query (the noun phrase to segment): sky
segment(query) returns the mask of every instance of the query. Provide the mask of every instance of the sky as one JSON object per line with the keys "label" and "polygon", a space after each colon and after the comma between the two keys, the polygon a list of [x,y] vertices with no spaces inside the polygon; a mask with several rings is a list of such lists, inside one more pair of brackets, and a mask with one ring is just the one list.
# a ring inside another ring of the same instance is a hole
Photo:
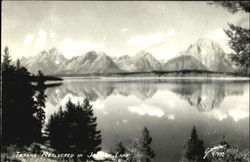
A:
{"label": "sky", "polygon": [[194,43],[201,38],[208,38],[220,44],[226,53],[231,51],[227,44],[228,39],[223,30],[228,28],[228,23],[232,23],[249,29],[249,15],[242,12],[235,14],[228,13],[226,9],[212,5],[208,5],[206,1],[201,2],[183,1],[86,1],[11,1],[2,1],[2,29],[1,52],[3,52],[3,47],[8,46],[13,59],[32,56],[36,55],[43,50],[47,50],[53,47],[58,49],[68,58],[75,56],[82,55],[89,51],[93,50],[99,52],[104,52],[110,56],[117,57],[124,55],[134,56],[137,52],[144,50],[153,54],[153,56],[160,60],[168,60],[176,56],[181,51],[187,49],[190,44]]}

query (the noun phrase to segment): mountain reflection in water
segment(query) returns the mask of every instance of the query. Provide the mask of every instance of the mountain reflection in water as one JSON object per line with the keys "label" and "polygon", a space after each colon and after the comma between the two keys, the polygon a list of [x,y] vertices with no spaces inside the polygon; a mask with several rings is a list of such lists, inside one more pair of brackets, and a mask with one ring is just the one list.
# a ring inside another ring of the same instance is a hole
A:
{"label": "mountain reflection in water", "polygon": [[244,84],[241,82],[245,83],[248,81],[225,81],[227,82],[219,81],[201,81],[179,80],[144,80],[140,81],[136,80],[137,81],[95,81],[73,82],[69,82],[63,83],[63,85],[59,87],[47,89],[47,93],[51,96],[48,99],[51,104],[55,106],[59,104],[64,97],[71,93],[72,97],[78,97],[87,98],[91,101],[96,101],[97,99],[104,100],[110,96],[118,94],[126,97],[131,95],[136,97],[141,100],[148,100],[152,98],[157,91],[161,91],[165,90],[170,91],[176,94],[179,98],[187,101],[191,106],[196,107],[200,111],[209,111],[214,108],[219,107],[225,97],[225,96],[236,95],[242,95],[244,91]]}
{"label": "mountain reflection in water", "polygon": [[149,130],[153,139],[152,145],[156,155],[155,161],[160,162],[170,161],[172,162],[179,161],[183,144],[190,134],[191,127],[195,125],[201,138],[205,141],[205,145],[209,146],[224,135],[233,143],[243,148],[249,148],[249,85],[248,81],[213,80],[161,80],[157,79],[147,80],[125,80],[119,79],[115,80],[89,79],[73,80],[75,79],[68,80],[66,78],[61,86],[48,88],[46,91],[47,96],[46,107],[46,117],[59,110],[59,106],[64,106],[69,98],[74,102],[82,102],[84,98],[88,98],[93,106],[94,112],[97,117],[98,126],[101,130],[103,139],[102,146],[103,151],[108,151],[114,142],[120,141],[125,142],[139,134],[141,130],[145,125]]}

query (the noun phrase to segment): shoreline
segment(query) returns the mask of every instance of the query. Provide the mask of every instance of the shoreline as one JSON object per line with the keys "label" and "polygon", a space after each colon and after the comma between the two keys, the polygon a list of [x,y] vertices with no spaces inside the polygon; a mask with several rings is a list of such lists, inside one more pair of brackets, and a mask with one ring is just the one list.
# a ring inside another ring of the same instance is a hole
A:
{"label": "shoreline", "polygon": [[239,77],[241,76],[234,77],[230,76],[220,77],[206,77],[208,76],[202,77],[199,76],[195,77],[183,77],[177,76],[179,77],[163,76],[158,77],[154,76],[149,77],[133,76],[121,76],[123,77],[117,76],[107,76],[109,77],[104,76],[100,77],[86,76],[70,77],[66,76],[67,77],[60,77],[63,79],[59,81],[46,81],[46,83],[55,83],[72,82],[86,82],[90,81],[99,82],[106,81],[111,82],[120,81],[118,82],[135,81],[148,81],[153,80],[172,81],[176,80],[177,81],[218,81],[250,81],[250,78],[248,77]]}

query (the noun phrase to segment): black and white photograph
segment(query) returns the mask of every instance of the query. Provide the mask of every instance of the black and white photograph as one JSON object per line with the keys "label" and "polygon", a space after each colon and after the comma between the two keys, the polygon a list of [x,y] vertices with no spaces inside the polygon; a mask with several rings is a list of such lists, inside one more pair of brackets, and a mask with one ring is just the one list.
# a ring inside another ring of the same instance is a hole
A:
{"label": "black and white photograph", "polygon": [[17,1],[1,1],[1,103],[1,162],[250,162],[249,111],[250,57],[250,1],[97,1],[53,1],[49,0]]}

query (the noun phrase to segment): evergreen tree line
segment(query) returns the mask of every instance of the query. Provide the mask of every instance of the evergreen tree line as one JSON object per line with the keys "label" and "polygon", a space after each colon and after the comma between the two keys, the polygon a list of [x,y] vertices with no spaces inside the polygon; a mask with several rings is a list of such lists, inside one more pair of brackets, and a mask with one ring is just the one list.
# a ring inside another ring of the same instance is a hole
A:
{"label": "evergreen tree line", "polygon": [[101,131],[97,129],[96,119],[98,119],[94,116],[92,107],[86,98],[81,105],[80,103],[76,104],[72,103],[71,100],[67,101],[65,110],[62,110],[62,107],[60,107],[59,111],[50,116],[48,123],[46,127],[47,138],[50,143],[49,145],[56,150],[57,153],[69,153],[74,154],[74,161],[78,161],[77,155],[81,153],[81,157],[78,158],[82,160],[92,159],[91,154],[94,154],[101,150],[100,145],[102,141],[101,135]]}
{"label": "evergreen tree line", "polygon": [[[45,118],[45,110],[44,112],[46,97],[45,92],[46,86],[44,82],[45,78],[42,72],[39,70],[34,83],[34,77],[26,68],[22,66],[19,60],[17,60],[16,65],[12,65],[11,56],[10,56],[8,47],[4,48],[3,60],[1,65],[2,83],[2,143],[8,150],[8,146],[13,145],[21,148],[24,146],[32,148],[34,147],[36,153],[41,153],[41,146],[45,144],[51,148],[55,149],[52,153],[65,153],[80,154],[83,156],[79,159],[86,160],[88,155],[95,153],[102,149],[98,146],[101,144],[101,131],[97,130],[96,117],[94,116],[92,107],[87,99],[84,100],[83,104],[74,104],[69,100],[66,105],[66,110],[59,109],[59,111],[50,116],[47,124],[44,128]],[[77,161],[76,156],[74,156],[74,160]],[[36,143],[43,144],[38,146]]]}
{"label": "evergreen tree line", "polygon": [[20,145],[28,145],[35,141],[41,142],[42,138],[42,132],[41,132],[45,117],[44,109],[45,105],[45,100],[46,96],[44,92],[45,91],[45,87],[43,78],[43,74],[40,72],[38,73],[39,81],[35,83],[30,82],[32,76],[25,67],[21,66],[18,59],[16,66],[11,64],[11,58],[8,47],[5,47],[3,56],[3,60],[1,65],[2,83],[2,140],[2,144],[5,145],[13,144]]}

